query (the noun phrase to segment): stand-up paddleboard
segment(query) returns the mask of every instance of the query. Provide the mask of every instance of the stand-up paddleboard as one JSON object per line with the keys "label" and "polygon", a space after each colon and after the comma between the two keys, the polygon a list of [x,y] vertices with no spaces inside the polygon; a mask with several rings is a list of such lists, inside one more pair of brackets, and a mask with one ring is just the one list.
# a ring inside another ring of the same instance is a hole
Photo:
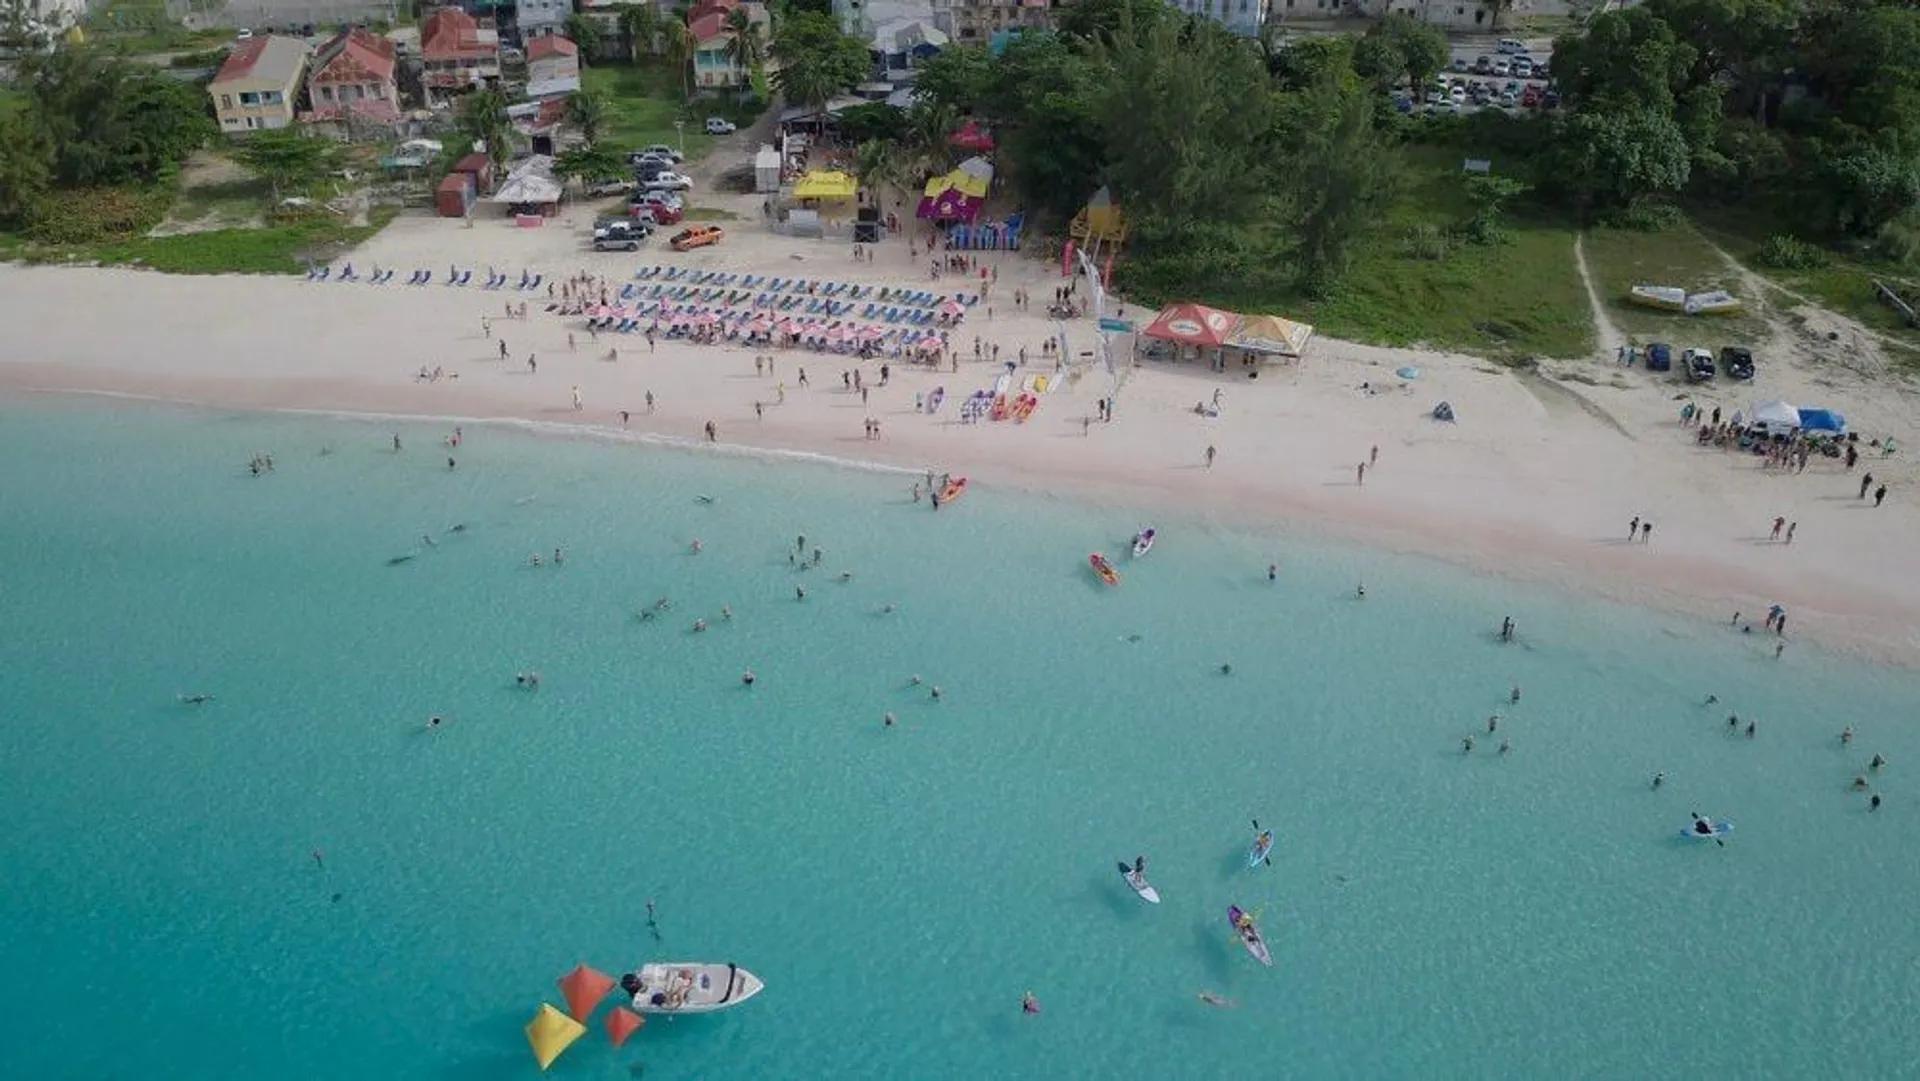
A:
{"label": "stand-up paddleboard", "polygon": [[1695,826],[1691,824],[1679,831],[1681,837],[1693,840],[1714,840],[1724,837],[1732,832],[1734,828],[1733,823],[1726,821],[1702,820],[1707,822],[1712,832],[1708,833],[1699,832]]}
{"label": "stand-up paddleboard", "polygon": [[1132,866],[1124,862],[1120,862],[1118,866],[1129,887],[1146,902],[1153,904],[1160,904],[1160,897],[1156,889],[1141,875],[1135,872]]}
{"label": "stand-up paddleboard", "polygon": [[1272,967],[1272,962],[1270,951],[1249,917],[1236,905],[1230,905],[1228,911],[1229,922],[1245,947],[1252,956],[1265,966]]}
{"label": "stand-up paddleboard", "polygon": [[1264,831],[1256,837],[1249,850],[1247,860],[1248,869],[1255,869],[1268,860],[1275,843],[1275,838],[1271,831]]}
{"label": "stand-up paddleboard", "polygon": [[1147,527],[1136,534],[1132,546],[1132,557],[1137,558],[1142,557],[1151,550],[1157,537],[1157,530],[1151,527]]}
{"label": "stand-up paddleboard", "polygon": [[1117,586],[1120,580],[1118,574],[1103,554],[1096,552],[1089,555],[1088,560],[1089,564],[1098,577],[1108,586]]}

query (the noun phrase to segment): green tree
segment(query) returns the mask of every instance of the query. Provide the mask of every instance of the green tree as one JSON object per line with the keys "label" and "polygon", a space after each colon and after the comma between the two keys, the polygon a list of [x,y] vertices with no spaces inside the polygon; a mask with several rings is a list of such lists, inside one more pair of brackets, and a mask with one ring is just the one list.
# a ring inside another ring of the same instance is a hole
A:
{"label": "green tree", "polygon": [[764,63],[766,46],[761,25],[753,20],[746,9],[737,7],[727,13],[725,24],[733,36],[728,45],[728,56],[740,69],[751,71]]}
{"label": "green tree", "polygon": [[36,202],[50,189],[53,179],[53,148],[40,126],[19,110],[0,110],[0,224],[15,226],[24,224]]}
{"label": "green tree", "polygon": [[870,70],[871,62],[865,44],[844,34],[834,18],[810,12],[789,13],[776,30],[772,45],[772,54],[780,60],[781,68],[774,77],[774,83],[789,102],[821,109],[834,94],[863,80]]}
{"label": "green tree", "polygon": [[[959,113],[970,112],[980,107],[999,83],[1000,69],[983,46],[956,46],[942,50],[926,60],[920,67],[914,82],[915,99],[949,107]],[[1013,46],[1023,45],[1027,39],[1023,36],[1014,40]]]}
{"label": "green tree", "polygon": [[1415,90],[1423,89],[1448,62],[1451,53],[1446,38],[1437,28],[1403,13],[1394,13],[1374,24],[1354,46],[1352,62],[1356,72],[1384,89],[1390,88],[1404,75]]}
{"label": "green tree", "polygon": [[485,87],[469,92],[462,102],[458,119],[458,130],[475,143],[482,145],[490,158],[497,164],[504,164],[511,155],[511,130],[506,115],[507,100],[499,89]]}
{"label": "green tree", "polygon": [[1341,35],[1314,35],[1285,41],[1267,55],[1266,66],[1274,81],[1281,89],[1302,90],[1315,86],[1328,77],[1352,77],[1354,40]]}
{"label": "green tree", "polygon": [[1371,96],[1334,72],[1287,104],[1285,188],[1289,222],[1292,226],[1299,287],[1312,296],[1326,296],[1348,268],[1353,241],[1389,197],[1395,180],[1383,137],[1374,124],[1375,112]]}
{"label": "green tree", "polygon": [[870,140],[898,140],[905,137],[908,129],[907,115],[903,110],[882,102],[875,102],[847,108],[839,116],[840,133],[845,140],[857,146]]}
{"label": "green tree", "polygon": [[692,95],[692,66],[697,46],[686,24],[678,19],[667,19],[661,25],[661,36],[667,61],[681,74],[684,97],[690,99]]}
{"label": "green tree", "polygon": [[19,74],[31,100],[27,112],[54,149],[53,172],[56,183],[72,186],[150,182],[175,166],[214,133],[203,90],[170,79],[154,68],[129,63],[87,47],[63,47],[21,60]]}
{"label": "green tree", "polygon": [[304,189],[322,177],[337,157],[337,146],[329,140],[309,136],[297,128],[282,128],[255,132],[240,147],[238,156],[252,170],[268,181],[274,198],[278,201],[283,191]]}
{"label": "green tree", "polygon": [[1646,195],[1677,191],[1686,183],[1691,169],[1689,148],[1681,130],[1671,118],[1651,108],[1639,108],[1605,113],[1581,112],[1566,120],[1542,180],[1568,193],[1581,207],[1622,206]]}
{"label": "green tree", "polygon": [[598,57],[603,38],[599,21],[577,12],[568,16],[564,24],[565,35],[573,41],[578,48],[580,60],[585,64],[589,57]]}
{"label": "green tree", "polygon": [[618,10],[617,24],[628,53],[630,62],[638,63],[643,48],[650,53],[654,51],[659,30],[659,19],[651,2],[622,5]]}
{"label": "green tree", "polygon": [[1571,105],[1605,111],[1645,108],[1664,114],[1672,112],[1676,91],[1684,85],[1698,55],[1692,46],[1678,39],[1671,27],[1644,6],[1607,12],[1592,19],[1584,33],[1568,33],[1555,40],[1552,61],[1553,76]]}
{"label": "green tree", "polygon": [[628,169],[624,160],[617,152],[594,145],[588,145],[571,149],[556,155],[554,159],[554,171],[557,176],[576,178],[588,183],[622,179],[628,176]]}
{"label": "green tree", "polygon": [[852,164],[852,172],[863,188],[876,189],[883,185],[900,183],[899,169],[900,165],[897,144],[887,140],[870,139],[856,145]]}
{"label": "green tree", "polygon": [[1491,174],[1466,174],[1464,185],[1467,198],[1475,211],[1462,230],[1467,239],[1476,244],[1494,244],[1502,238],[1501,215],[1507,204],[1527,190],[1527,185],[1512,178]]}
{"label": "green tree", "polygon": [[609,100],[604,92],[592,90],[583,90],[572,95],[567,104],[568,119],[579,128],[584,139],[590,145],[597,144],[610,118]]}
{"label": "green tree", "polygon": [[999,158],[1010,163],[1012,181],[1027,204],[1063,218],[1074,212],[1104,179],[1108,139],[1102,108],[1110,79],[1105,69],[1069,40],[1051,35],[1023,35],[1009,45],[996,68],[1002,83],[985,101],[985,108],[994,121]]}
{"label": "green tree", "polygon": [[1162,0],[1076,0],[1065,7],[1058,20],[1058,29],[1062,34],[1090,41],[1108,40],[1145,31],[1164,19],[1170,19],[1174,11]]}
{"label": "green tree", "polygon": [[1885,226],[1920,201],[1920,171],[1912,158],[1881,147],[1865,144],[1820,156],[1814,182],[1808,186],[1807,198],[1822,210],[1822,225],[1831,232],[1854,237],[1874,237]]}

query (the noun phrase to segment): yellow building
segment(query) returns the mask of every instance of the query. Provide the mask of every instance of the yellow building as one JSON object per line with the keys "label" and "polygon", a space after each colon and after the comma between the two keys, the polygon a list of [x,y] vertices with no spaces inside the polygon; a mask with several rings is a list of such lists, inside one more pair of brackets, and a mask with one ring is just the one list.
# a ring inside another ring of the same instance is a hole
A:
{"label": "yellow building", "polygon": [[232,135],[287,126],[292,122],[309,51],[301,39],[263,34],[239,43],[207,86],[222,134]]}

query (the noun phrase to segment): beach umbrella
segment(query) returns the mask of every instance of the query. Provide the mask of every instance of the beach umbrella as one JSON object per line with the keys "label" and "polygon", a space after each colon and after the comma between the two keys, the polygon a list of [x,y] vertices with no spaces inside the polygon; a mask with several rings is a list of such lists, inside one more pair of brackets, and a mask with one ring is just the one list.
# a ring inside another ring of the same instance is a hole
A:
{"label": "beach umbrella", "polygon": [[646,1022],[644,1017],[623,1006],[614,1008],[606,1017],[605,1024],[609,1037],[616,1048],[622,1046],[631,1035],[643,1028]]}
{"label": "beach umbrella", "polygon": [[963,306],[953,300],[949,299],[941,304],[938,310],[941,315],[954,316],[962,314],[964,310]]}
{"label": "beach umbrella", "polygon": [[589,1017],[599,1002],[615,985],[614,979],[604,973],[580,963],[571,971],[556,982],[567,1000],[570,1012],[575,1019],[583,1021]]}
{"label": "beach umbrella", "polygon": [[549,1004],[543,1003],[534,1017],[525,1027],[525,1032],[536,1059],[542,1070],[546,1070],[559,1055],[585,1032],[585,1027]]}

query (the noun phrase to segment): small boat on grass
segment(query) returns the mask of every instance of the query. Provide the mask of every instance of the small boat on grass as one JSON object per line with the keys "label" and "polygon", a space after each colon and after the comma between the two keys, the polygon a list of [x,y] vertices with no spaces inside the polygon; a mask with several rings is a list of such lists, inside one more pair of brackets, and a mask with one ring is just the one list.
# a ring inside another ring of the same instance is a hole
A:
{"label": "small boat on grass", "polygon": [[1743,303],[1737,298],[1722,289],[1689,295],[1685,298],[1684,309],[1688,315],[1737,315],[1743,310]]}
{"label": "small boat on grass", "polygon": [[631,998],[632,1008],[641,1013],[662,1014],[693,1014],[714,1012],[736,1006],[752,998],[764,989],[764,983],[753,974],[731,963],[654,962],[645,964],[637,971],[622,975],[620,986]]}
{"label": "small boat on grass", "polygon": [[1142,557],[1151,550],[1157,537],[1157,531],[1152,527],[1147,527],[1136,534],[1132,544],[1132,554],[1134,558]]}
{"label": "small boat on grass", "polygon": [[1630,302],[1640,306],[1671,312],[1683,312],[1686,308],[1687,294],[1683,288],[1648,285],[1633,285],[1630,290],[1628,298]]}
{"label": "small boat on grass", "polygon": [[1089,564],[1098,577],[1108,586],[1116,586],[1121,582],[1117,572],[1102,553],[1096,552],[1089,555],[1088,560]]}

